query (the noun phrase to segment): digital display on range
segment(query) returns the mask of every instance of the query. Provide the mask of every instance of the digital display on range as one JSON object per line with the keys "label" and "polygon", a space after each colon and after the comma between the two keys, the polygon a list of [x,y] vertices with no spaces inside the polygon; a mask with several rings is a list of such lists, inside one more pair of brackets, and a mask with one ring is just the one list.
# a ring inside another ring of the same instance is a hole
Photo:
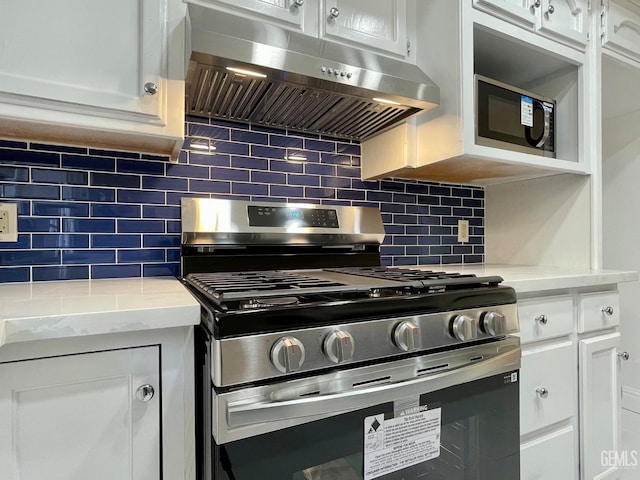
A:
{"label": "digital display on range", "polygon": [[281,207],[261,206],[249,205],[248,210],[249,226],[284,227],[306,227],[329,228],[339,228],[337,212],[335,209],[322,209],[293,207]]}

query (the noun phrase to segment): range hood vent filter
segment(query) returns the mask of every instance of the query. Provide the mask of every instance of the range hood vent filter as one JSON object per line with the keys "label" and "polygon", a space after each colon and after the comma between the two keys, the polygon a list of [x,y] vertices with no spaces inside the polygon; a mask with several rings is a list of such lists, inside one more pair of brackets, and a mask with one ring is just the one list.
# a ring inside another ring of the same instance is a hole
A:
{"label": "range hood vent filter", "polygon": [[218,119],[235,121],[300,132],[309,132],[353,140],[362,140],[417,113],[420,109],[408,106],[383,104],[373,100],[307,86],[301,86],[268,78],[258,78],[233,72],[226,69],[198,62],[192,58],[189,68],[186,103],[188,114]]}

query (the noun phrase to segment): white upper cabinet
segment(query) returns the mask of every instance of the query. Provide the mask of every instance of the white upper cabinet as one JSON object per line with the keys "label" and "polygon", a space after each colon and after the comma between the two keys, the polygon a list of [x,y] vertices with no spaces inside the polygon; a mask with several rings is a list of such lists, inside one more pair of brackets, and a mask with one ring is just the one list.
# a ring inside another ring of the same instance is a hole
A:
{"label": "white upper cabinet", "polygon": [[162,47],[158,42],[162,29],[162,2],[158,0],[113,0],[109,2],[94,2],[89,9],[87,2],[80,0],[62,0],[55,2],[42,2],[35,0],[9,1],[3,0],[0,27],[3,46],[0,65],[0,85],[4,96],[11,95],[27,99],[62,102],[61,110],[80,111],[91,108],[107,117],[125,113],[141,115],[152,121],[160,121],[161,95],[145,93],[145,85],[156,85],[155,91],[160,88],[162,73]]}
{"label": "white upper cabinet", "polygon": [[540,32],[550,37],[566,43],[580,47],[585,47],[589,39],[589,0],[535,0],[535,4],[540,3],[537,19],[537,27]]}
{"label": "white upper cabinet", "polygon": [[407,27],[407,0],[389,0],[382,2],[373,2],[369,0],[321,0],[321,15],[323,20],[320,24],[322,37],[340,42],[353,43],[402,56],[407,55],[408,44]]}
{"label": "white upper cabinet", "polygon": [[536,22],[536,14],[534,8],[532,8],[532,0],[473,0],[473,3],[476,8],[492,13],[509,20],[515,23],[519,23],[523,25],[533,27]]}
{"label": "white upper cabinet", "polygon": [[168,9],[168,0],[115,0],[108,2],[86,2],[79,0],[63,0],[52,2],[0,0],[0,125],[4,133],[25,138],[38,138],[48,135],[44,140],[79,140],[160,153],[172,153],[180,148],[183,132],[183,90],[180,73],[169,76],[169,49],[180,50],[169,41],[169,15],[176,14],[175,9]]}
{"label": "white upper cabinet", "polygon": [[189,3],[194,3],[219,9],[229,13],[272,23],[316,37],[343,44],[350,44],[362,48],[405,59],[412,56],[409,51],[413,43],[409,38],[408,19],[407,10],[414,0],[387,0],[383,1],[355,0],[188,0]]}
{"label": "white upper cabinet", "polygon": [[628,3],[617,3],[613,1],[606,1],[603,7],[601,26],[601,33],[602,43],[605,48],[633,61],[640,62],[640,5],[636,6]]}
{"label": "white upper cabinet", "polygon": [[313,8],[310,4],[309,0],[204,0],[203,5],[211,5],[222,8],[230,12],[245,16],[266,19],[274,23],[294,29],[302,31],[305,27],[305,17]]}
{"label": "white upper cabinet", "polygon": [[589,0],[474,0],[474,6],[478,9],[486,11],[511,22],[527,27],[536,29],[540,33],[556,40],[579,48],[584,49],[588,41],[589,21]]}

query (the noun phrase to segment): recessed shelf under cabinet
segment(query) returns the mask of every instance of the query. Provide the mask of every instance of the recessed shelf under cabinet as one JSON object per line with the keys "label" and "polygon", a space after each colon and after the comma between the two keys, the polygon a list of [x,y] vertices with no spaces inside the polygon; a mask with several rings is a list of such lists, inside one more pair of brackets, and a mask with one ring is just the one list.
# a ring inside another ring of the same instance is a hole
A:
{"label": "recessed shelf under cabinet", "polygon": [[[587,73],[585,67],[586,57],[584,53],[472,8],[471,2],[455,2],[444,0],[436,0],[418,4],[418,18],[427,23],[419,30],[417,62],[441,88],[441,103],[439,107],[421,114],[394,128],[362,143],[362,178],[379,178],[391,176],[484,185],[566,173],[586,175],[590,173],[590,165],[585,156],[588,124],[583,100],[586,94]],[[556,159],[475,144],[475,93],[474,74],[480,74],[515,87],[554,99],[557,103],[556,130]]]}

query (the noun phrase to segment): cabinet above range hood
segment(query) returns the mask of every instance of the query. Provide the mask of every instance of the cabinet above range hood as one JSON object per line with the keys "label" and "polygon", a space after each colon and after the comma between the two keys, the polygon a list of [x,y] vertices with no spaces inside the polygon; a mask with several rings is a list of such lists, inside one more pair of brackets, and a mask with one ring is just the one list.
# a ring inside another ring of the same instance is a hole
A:
{"label": "cabinet above range hood", "polygon": [[438,106],[440,94],[439,89],[417,66],[381,55],[331,42],[266,23],[239,17],[190,3],[188,7],[191,27],[191,53],[186,82],[186,113],[190,115],[249,123],[292,131],[314,133],[355,140],[364,140],[419,112]]}

